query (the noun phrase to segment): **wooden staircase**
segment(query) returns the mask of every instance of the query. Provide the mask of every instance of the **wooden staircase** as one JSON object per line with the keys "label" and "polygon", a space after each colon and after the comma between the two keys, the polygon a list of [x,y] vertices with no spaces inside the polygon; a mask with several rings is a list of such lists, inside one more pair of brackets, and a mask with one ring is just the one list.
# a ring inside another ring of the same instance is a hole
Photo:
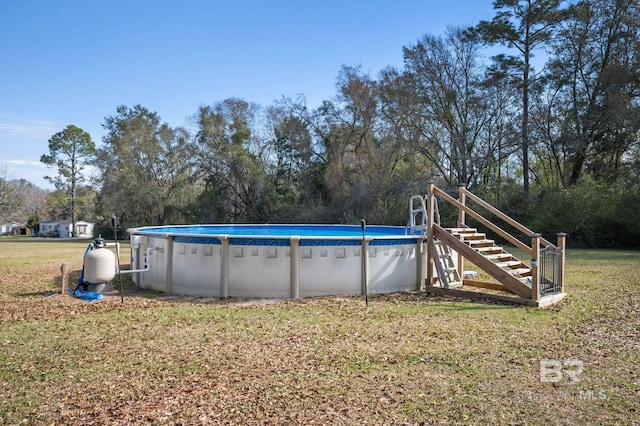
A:
{"label": "wooden staircase", "polygon": [[504,286],[506,290],[521,297],[527,298],[531,297],[531,287],[529,283],[529,277],[531,277],[531,268],[496,244],[493,240],[487,239],[485,234],[479,233],[474,228],[453,228],[445,229],[434,223],[433,227],[434,237],[451,248],[486,272]]}
{"label": "wooden staircase", "polygon": [[[414,195],[410,200],[410,221],[406,232],[422,237],[428,248],[424,253],[426,263],[418,263],[418,281],[426,284],[425,289],[427,293],[469,298],[486,298],[511,303],[542,307],[553,305],[564,298],[565,243],[566,233],[557,233],[557,245],[553,244],[480,198],[467,190],[465,184],[459,184],[457,199],[436,186],[432,180],[427,185],[427,194],[423,197]],[[488,229],[528,256],[527,263],[518,259],[475,228],[466,226],[466,216],[471,217],[477,225]],[[438,199],[443,200],[458,210],[457,228],[445,228],[440,225]],[[493,278],[490,282],[462,278],[465,258]],[[502,228],[468,205],[467,200],[502,222]],[[480,290],[465,290],[464,287],[476,287]],[[510,233],[514,231],[520,234],[519,239]],[[453,252],[457,252],[458,262],[454,260]],[[522,236],[530,242],[524,243]],[[502,229],[506,226],[512,231]]]}
{"label": "wooden staircase", "polygon": [[446,228],[446,230],[479,253],[485,258],[493,262],[511,275],[517,278],[526,285],[529,281],[531,276],[531,267],[526,264],[501,247],[496,245],[494,241],[486,238],[486,234],[477,232],[475,228]]}

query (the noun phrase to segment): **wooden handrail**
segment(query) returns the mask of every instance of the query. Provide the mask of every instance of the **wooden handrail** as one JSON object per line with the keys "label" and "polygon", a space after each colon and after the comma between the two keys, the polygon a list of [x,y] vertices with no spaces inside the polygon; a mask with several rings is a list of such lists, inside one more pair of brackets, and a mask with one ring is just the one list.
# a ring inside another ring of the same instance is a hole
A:
{"label": "wooden handrail", "polygon": [[[535,233],[525,226],[510,217],[498,209],[494,207],[474,194],[470,192],[465,188],[460,188],[460,191],[470,198],[476,203],[504,221],[516,229],[528,236],[526,237],[530,237]],[[556,246],[545,239],[541,237],[540,242],[547,246],[551,246],[555,247]]]}
{"label": "wooden handrail", "polygon": [[525,244],[484,217],[470,208],[464,205],[457,200],[450,196],[440,189],[434,186],[433,190],[435,194],[437,194],[454,206],[468,214],[481,223],[504,238],[526,253],[532,256],[532,248]]}

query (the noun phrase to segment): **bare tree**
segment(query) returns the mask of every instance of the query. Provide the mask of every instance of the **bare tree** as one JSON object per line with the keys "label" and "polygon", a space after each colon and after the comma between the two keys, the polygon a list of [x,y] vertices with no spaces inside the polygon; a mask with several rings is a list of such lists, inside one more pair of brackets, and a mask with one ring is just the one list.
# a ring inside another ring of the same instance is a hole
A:
{"label": "bare tree", "polygon": [[403,98],[409,104],[404,107],[404,125],[408,128],[408,141],[415,150],[426,156],[439,171],[443,179],[450,185],[464,182],[473,185],[486,171],[486,166],[497,158],[495,141],[490,138],[491,125],[497,122],[495,115],[500,112],[501,104],[492,103],[497,100],[483,84],[483,71],[477,57],[478,42],[465,36],[463,30],[451,28],[444,37],[426,35],[413,46],[404,48],[405,68],[403,82],[406,86]]}
{"label": "bare tree", "polygon": [[636,0],[586,0],[577,2],[569,9],[558,38],[554,44],[550,72],[551,90],[556,91],[554,108],[561,119],[560,135],[555,142],[568,153],[565,163],[567,170],[563,172],[565,184],[572,185],[578,182],[583,172],[587,170],[597,178],[614,183],[619,176],[625,156],[637,141],[637,135],[640,128],[640,109],[637,104],[640,99],[640,6]]}

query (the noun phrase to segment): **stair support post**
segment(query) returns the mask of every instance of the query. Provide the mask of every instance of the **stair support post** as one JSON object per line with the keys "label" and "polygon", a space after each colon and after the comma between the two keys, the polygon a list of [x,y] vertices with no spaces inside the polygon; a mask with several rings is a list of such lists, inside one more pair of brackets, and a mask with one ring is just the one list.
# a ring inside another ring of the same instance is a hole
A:
{"label": "stair support post", "polygon": [[538,301],[540,298],[540,266],[539,262],[540,250],[540,243],[541,235],[536,233],[531,235],[531,247],[532,251],[531,262],[531,277],[532,281],[531,294],[531,299]]}
{"label": "stair support post", "polygon": [[434,282],[433,271],[434,265],[434,261],[433,257],[435,253],[434,236],[433,226],[434,224],[434,198],[435,196],[434,191],[435,185],[434,181],[430,180],[427,183],[427,193],[426,197],[427,211],[427,249],[426,272],[426,286],[433,286]]}
{"label": "stair support post", "polygon": [[561,293],[565,293],[565,278],[564,274],[565,268],[565,257],[566,237],[566,233],[557,233],[557,248],[560,252],[560,257],[557,274],[561,289]]}
{"label": "stair support post", "polygon": [[[466,193],[464,192],[466,188],[466,183],[460,183],[458,187],[458,200],[461,205],[466,206]],[[460,209],[459,208],[458,221],[457,227],[466,227],[465,221],[466,219],[466,215],[464,210]]]}
{"label": "stair support post", "polygon": [[[458,195],[459,201],[464,207],[466,204],[466,195],[465,191],[466,189],[466,183],[460,183],[458,189],[459,197]],[[458,252],[457,263],[458,274],[464,282],[464,257]],[[459,209],[458,222],[458,228],[466,227],[466,215],[465,210]]]}

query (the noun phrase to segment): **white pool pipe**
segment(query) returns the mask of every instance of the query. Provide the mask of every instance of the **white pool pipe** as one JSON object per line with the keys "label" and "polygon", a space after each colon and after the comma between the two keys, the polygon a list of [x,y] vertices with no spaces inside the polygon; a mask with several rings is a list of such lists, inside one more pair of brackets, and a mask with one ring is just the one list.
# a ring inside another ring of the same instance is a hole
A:
{"label": "white pool pipe", "polygon": [[[146,249],[146,254],[145,261],[146,259],[146,264],[145,268],[139,269],[125,270],[121,270],[118,264],[116,274],[122,274],[139,273],[146,272],[150,270],[151,262],[151,252],[156,250],[160,251],[162,247],[150,247]],[[134,264],[138,261],[134,258]],[[119,250],[119,246],[117,249]]]}

